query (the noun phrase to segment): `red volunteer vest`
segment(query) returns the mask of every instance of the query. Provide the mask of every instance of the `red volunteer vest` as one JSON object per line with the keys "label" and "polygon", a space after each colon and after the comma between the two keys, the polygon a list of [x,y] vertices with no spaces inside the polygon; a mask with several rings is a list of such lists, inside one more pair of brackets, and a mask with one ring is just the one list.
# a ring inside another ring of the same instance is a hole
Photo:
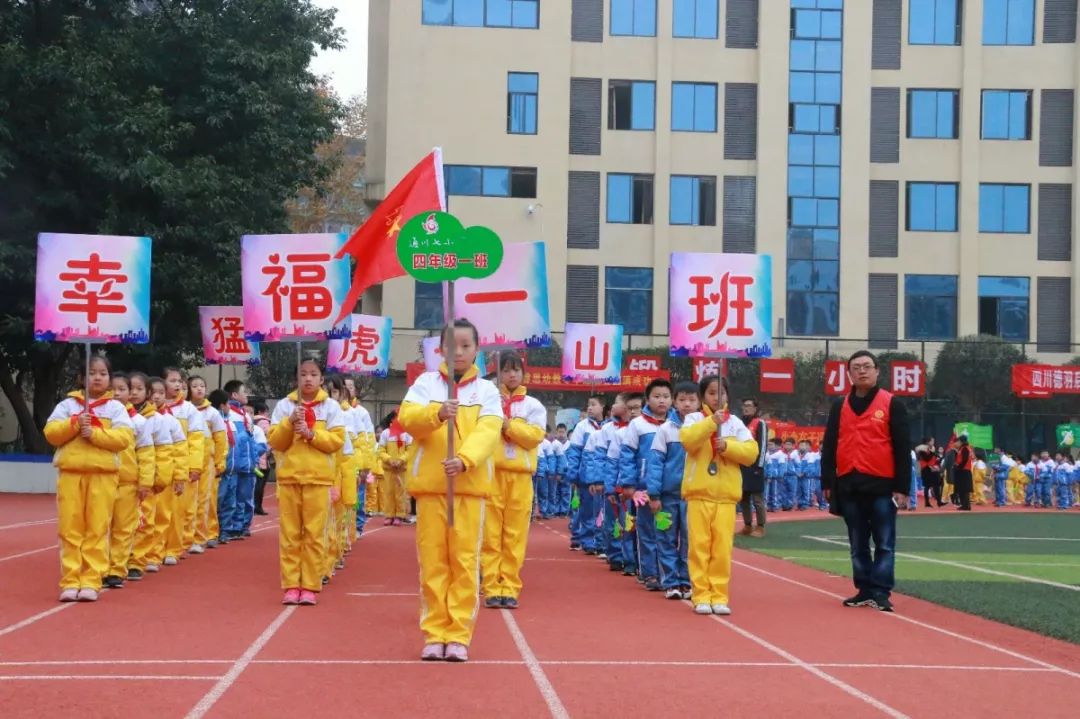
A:
{"label": "red volunteer vest", "polygon": [[854,471],[876,477],[891,478],[894,472],[890,430],[890,405],[892,394],[880,388],[866,412],[858,416],[850,407],[850,398],[844,400],[841,411],[836,461],[837,476],[844,476]]}
{"label": "red volunteer vest", "polygon": [[967,453],[967,459],[962,463],[957,462],[957,469],[963,471],[971,471],[973,464],[973,453],[969,446]]}

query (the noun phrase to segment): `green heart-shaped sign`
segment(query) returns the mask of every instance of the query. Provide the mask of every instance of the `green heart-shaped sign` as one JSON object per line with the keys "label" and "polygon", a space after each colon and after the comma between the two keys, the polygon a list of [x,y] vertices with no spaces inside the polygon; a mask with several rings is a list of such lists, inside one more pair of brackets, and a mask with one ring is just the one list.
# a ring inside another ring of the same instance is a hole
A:
{"label": "green heart-shaped sign", "polygon": [[492,275],[500,265],[504,254],[501,239],[489,228],[478,226],[465,228],[457,218],[447,212],[423,212],[410,219],[401,230],[397,239],[397,254],[403,269],[417,281],[428,283],[451,281],[465,278],[481,279]]}

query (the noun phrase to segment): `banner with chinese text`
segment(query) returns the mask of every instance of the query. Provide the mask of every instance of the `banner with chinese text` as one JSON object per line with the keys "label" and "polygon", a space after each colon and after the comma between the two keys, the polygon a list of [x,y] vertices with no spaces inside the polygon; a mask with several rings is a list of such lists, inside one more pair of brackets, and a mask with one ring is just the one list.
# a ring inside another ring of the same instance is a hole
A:
{"label": "banner with chinese text", "polygon": [[568,383],[616,385],[620,383],[622,368],[622,356],[623,326],[617,325],[566,323],[563,349],[562,379]]}
{"label": "banner with chinese text", "polygon": [[347,338],[332,339],[328,342],[327,357],[327,370],[367,375],[383,379],[389,375],[392,328],[392,318],[386,317],[358,314],[349,315],[350,334]]}
{"label": "banner with chinese text", "polygon": [[1062,366],[1022,364],[1012,366],[1012,389],[1015,394],[1022,397],[1045,397],[1057,394],[1080,394],[1080,366]]}
{"label": "banner with chinese text", "polygon": [[260,361],[260,352],[258,343],[247,341],[244,336],[243,319],[243,308],[238,306],[201,306],[199,310],[200,324],[206,365],[258,365]]}
{"label": "banner with chinese text", "polygon": [[993,435],[993,425],[983,425],[967,422],[962,422],[954,424],[953,433],[958,437],[963,434],[967,435],[969,444],[973,447],[985,449],[989,450],[994,448]]}

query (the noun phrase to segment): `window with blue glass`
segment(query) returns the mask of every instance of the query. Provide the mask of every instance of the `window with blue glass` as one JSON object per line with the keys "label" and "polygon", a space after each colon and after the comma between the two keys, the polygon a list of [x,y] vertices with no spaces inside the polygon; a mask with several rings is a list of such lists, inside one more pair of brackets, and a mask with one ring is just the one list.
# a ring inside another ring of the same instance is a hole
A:
{"label": "window with blue glass", "polygon": [[716,178],[712,176],[687,176],[673,175],[670,179],[670,224],[677,225],[716,226]]}
{"label": "window with blue glass", "polygon": [[446,165],[445,170],[446,191],[448,195],[499,197],[536,198],[537,168],[484,166]]}
{"label": "window with blue glass", "polygon": [[640,174],[624,174],[610,173],[607,177],[607,222],[626,224],[652,224],[653,220],[654,183],[652,175]]}
{"label": "window with blue glass", "polygon": [[1008,341],[1025,342],[1029,341],[1029,312],[1030,278],[1024,277],[980,276],[978,280],[979,302],[979,334],[996,336]]}
{"label": "window with blue glass", "polygon": [[672,115],[671,122],[673,131],[709,132],[717,132],[717,84],[676,82],[672,86]]}
{"label": "window with blue glass", "polygon": [[610,35],[615,36],[646,36],[651,37],[656,35],[656,25],[657,11],[656,0],[611,0]]}
{"label": "window with blue glass", "polygon": [[908,182],[906,188],[906,230],[911,231],[940,232],[957,232],[958,183],[922,182]]}
{"label": "window with blue glass", "polygon": [[961,0],[909,0],[909,45],[959,45],[961,36]]}
{"label": "window with blue glass", "polygon": [[422,11],[422,24],[429,25],[459,26],[470,27],[491,27],[537,29],[539,24],[539,0],[423,0]]}
{"label": "window with blue glass", "polygon": [[606,267],[605,272],[605,323],[622,325],[625,333],[632,334],[652,334],[653,268]]}
{"label": "window with blue glass", "polygon": [[673,0],[673,37],[682,38],[716,39],[718,35],[719,0]]}
{"label": "window with blue glass", "polygon": [[957,332],[957,277],[953,275],[905,275],[905,326],[907,339],[926,340],[942,340],[955,339]]}
{"label": "window with blue glass", "polygon": [[917,139],[954,139],[958,138],[959,90],[919,89],[910,89],[907,94],[907,137]]}
{"label": "window with blue glass", "polygon": [[651,81],[609,80],[608,129],[617,130],[653,130],[655,126],[655,83]]}
{"label": "window with blue glass", "polygon": [[1034,45],[1035,0],[984,0],[983,9],[983,45]]}
{"label": "window with blue glass", "polygon": [[538,88],[538,73],[528,73],[510,72],[508,76],[507,129],[508,134],[537,134]]}
{"label": "window with blue glass", "polygon": [[979,231],[985,233],[1030,233],[1030,185],[1020,184],[998,184],[982,183],[979,189]]}
{"label": "window with blue glass", "polygon": [[1031,107],[1032,92],[1028,90],[982,90],[981,139],[1016,140],[1031,140]]}
{"label": "window with blue glass", "polygon": [[414,327],[421,329],[440,329],[445,326],[445,318],[443,304],[442,283],[427,283],[415,282],[414,287]]}

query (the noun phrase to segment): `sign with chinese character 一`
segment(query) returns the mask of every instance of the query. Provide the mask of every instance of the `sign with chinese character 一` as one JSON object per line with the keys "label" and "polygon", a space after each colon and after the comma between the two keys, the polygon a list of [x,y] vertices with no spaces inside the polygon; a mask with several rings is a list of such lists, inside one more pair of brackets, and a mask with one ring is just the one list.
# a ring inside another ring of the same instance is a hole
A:
{"label": "sign with chinese character \u4e00", "polygon": [[481,279],[491,276],[501,265],[503,257],[503,246],[498,236],[489,228],[477,226],[465,228],[457,218],[445,212],[426,212],[411,218],[400,231],[397,241],[397,253],[403,269],[417,281],[428,283],[447,282],[463,279]]}
{"label": "sign with chinese character \u4e00", "polygon": [[387,377],[390,369],[390,357],[392,326],[391,317],[351,314],[349,320],[351,333],[347,338],[329,340],[327,352],[327,370],[366,375],[381,378]]}
{"label": "sign with chinese character \u4e00", "polygon": [[671,258],[670,277],[670,342],[672,355],[696,357],[769,357],[771,353],[771,257],[763,255],[710,253],[672,253]]}
{"label": "sign with chinese character \u4e00", "polygon": [[142,344],[149,341],[151,238],[141,237],[41,233],[38,237],[34,339],[44,341]]}
{"label": "sign with chinese character \u4e00", "polygon": [[333,260],[334,256],[345,242],[344,234],[288,234],[283,235],[247,235],[242,238],[241,262],[245,337],[253,341],[288,341],[317,338],[333,339],[349,335],[348,322],[335,325],[350,284],[349,259]]}
{"label": "sign with chinese character \u4e00", "polygon": [[243,322],[243,308],[238,306],[201,306],[199,310],[200,324],[203,343],[205,361],[207,365],[258,365],[260,361],[260,352],[258,343],[245,340]]}
{"label": "sign with chinese character \u4e00", "polygon": [[611,325],[567,323],[563,348],[562,376],[564,381],[572,383],[591,384],[619,384],[621,380],[623,325]]}

